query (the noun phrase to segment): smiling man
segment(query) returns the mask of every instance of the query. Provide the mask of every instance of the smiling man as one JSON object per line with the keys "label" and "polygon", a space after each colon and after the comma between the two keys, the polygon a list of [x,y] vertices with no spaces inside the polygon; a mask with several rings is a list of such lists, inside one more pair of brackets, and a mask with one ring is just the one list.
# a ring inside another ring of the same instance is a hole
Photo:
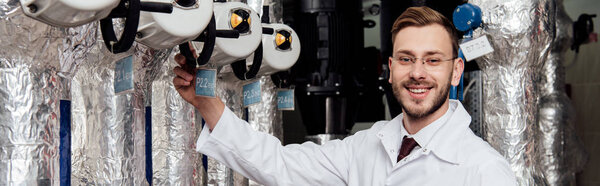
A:
{"label": "smiling man", "polygon": [[[181,96],[196,107],[205,119],[208,127],[204,128],[197,142],[197,150],[225,164],[249,178],[266,185],[355,185],[359,186],[374,185],[497,185],[501,186],[516,185],[515,177],[506,160],[486,142],[473,134],[469,127],[471,119],[459,101],[447,99],[450,85],[458,85],[463,70],[464,62],[456,56],[458,48],[456,32],[449,20],[434,10],[424,7],[408,8],[395,22],[392,31],[394,55],[389,59],[391,74],[389,81],[392,85],[395,96],[401,105],[404,112],[390,121],[377,122],[370,129],[359,132],[342,140],[332,140],[320,146],[310,142],[285,146],[276,138],[270,135],[253,131],[246,122],[238,118],[218,99],[203,98],[194,96],[193,76],[177,66],[174,70],[177,75],[173,82]],[[184,58],[179,54],[175,59],[181,65],[185,64]]]}

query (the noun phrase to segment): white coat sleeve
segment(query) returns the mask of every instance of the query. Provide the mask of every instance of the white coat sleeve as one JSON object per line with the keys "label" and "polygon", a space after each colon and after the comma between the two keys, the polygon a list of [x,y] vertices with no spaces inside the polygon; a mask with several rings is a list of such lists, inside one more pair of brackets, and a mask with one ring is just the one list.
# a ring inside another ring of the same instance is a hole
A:
{"label": "white coat sleeve", "polygon": [[282,146],[278,139],[268,134],[254,131],[247,122],[238,118],[226,107],[215,128],[210,132],[206,126],[202,131],[197,142],[197,151],[217,160],[223,163],[234,170],[251,179],[265,185],[346,185],[349,161],[352,157],[349,143],[353,138],[348,136],[344,141],[336,140],[328,142],[321,146],[308,142],[301,145],[292,145]]}

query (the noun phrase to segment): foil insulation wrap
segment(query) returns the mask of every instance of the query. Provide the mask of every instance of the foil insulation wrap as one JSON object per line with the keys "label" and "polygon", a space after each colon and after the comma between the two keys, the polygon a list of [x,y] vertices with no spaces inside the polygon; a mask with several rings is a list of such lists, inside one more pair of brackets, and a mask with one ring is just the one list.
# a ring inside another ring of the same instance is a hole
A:
{"label": "foil insulation wrap", "polygon": [[202,155],[195,151],[195,143],[201,130],[202,123],[197,123],[195,119],[195,108],[180,96],[172,83],[175,76],[172,69],[178,64],[174,61],[174,57],[178,52],[178,46],[167,60],[155,64],[158,68],[152,68],[157,71],[152,72],[150,95],[152,113],[151,114],[152,120],[151,124],[152,138],[152,185],[203,185],[202,179],[204,170],[202,166]]}
{"label": "foil insulation wrap", "polygon": [[23,12],[18,1],[14,0],[0,0],[0,45],[0,106],[0,136],[0,185],[60,185],[59,163],[60,127],[60,99],[69,99],[69,94],[65,91],[69,86],[70,76],[76,69],[76,61],[84,56],[90,45],[96,38],[89,39],[87,35],[95,32],[94,27],[89,25],[66,29],[52,27],[27,17]]}
{"label": "foil insulation wrap", "polygon": [[211,186],[230,186],[234,185],[233,182],[233,171],[223,164],[209,157],[208,156],[207,163],[207,180],[206,185]]}
{"label": "foil insulation wrap", "polygon": [[261,86],[261,102],[253,105],[248,106],[248,119],[249,123],[254,130],[270,134],[276,137],[281,141],[283,140],[283,135],[282,116],[281,111],[278,110],[277,105],[277,88],[269,76],[262,76],[258,78],[260,82]]}
{"label": "foil insulation wrap", "polygon": [[544,179],[547,185],[570,185],[575,179],[575,172],[581,169],[587,157],[582,145],[577,139],[571,124],[575,115],[574,110],[565,91],[565,70],[561,62],[565,60],[565,54],[572,41],[572,21],[568,16],[560,0],[556,7],[555,18],[556,22],[556,36],[552,44],[552,48],[540,71],[540,83],[537,84],[540,96],[538,100],[539,109],[538,130],[535,137],[536,143],[536,157],[541,175]]}
{"label": "foil insulation wrap", "polygon": [[63,39],[62,46],[58,48],[59,52],[60,68],[58,75],[61,82],[61,100],[71,100],[70,90],[71,88],[71,81],[81,62],[85,61],[87,55],[94,47],[97,41],[98,27],[98,22],[88,24],[77,27],[65,29],[67,36]]}
{"label": "foil insulation wrap", "polygon": [[535,137],[538,107],[536,103],[539,96],[536,85],[539,81],[539,72],[551,49],[551,42],[554,37],[554,18],[555,2],[551,0],[474,0],[469,2],[481,7],[484,27],[475,31],[475,37],[487,36],[495,51],[476,60],[482,70],[483,88],[483,129],[483,137],[498,151],[507,159],[511,168],[515,173],[519,185],[536,185],[545,184],[544,180],[539,177],[539,170],[536,170],[535,149]]}
{"label": "foil insulation wrap", "polygon": [[[152,50],[142,45],[136,44],[127,52],[115,55],[107,51],[102,40],[98,40],[95,46],[88,54],[86,59],[75,74],[71,85],[72,105],[72,169],[71,184],[76,185],[148,185],[145,176],[146,171],[145,158],[145,138],[144,87],[143,83],[146,75],[146,67],[157,61],[164,61],[165,51]],[[114,88],[115,61],[129,55],[134,55],[133,72],[134,90],[129,92],[116,95]]]}

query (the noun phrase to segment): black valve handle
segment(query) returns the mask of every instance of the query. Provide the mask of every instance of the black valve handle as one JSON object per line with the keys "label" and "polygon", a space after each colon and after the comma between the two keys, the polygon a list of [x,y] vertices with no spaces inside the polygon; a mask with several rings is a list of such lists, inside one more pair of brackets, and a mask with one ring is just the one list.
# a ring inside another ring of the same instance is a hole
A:
{"label": "black valve handle", "polygon": [[[133,44],[137,32],[137,28],[139,24],[140,11],[146,11],[166,13],[172,13],[173,9],[172,4],[167,3],[145,2],[140,2],[140,0],[121,0],[118,6],[112,10],[110,14],[105,18],[100,20],[100,27],[103,39],[108,50],[113,53],[119,53],[127,51]],[[123,32],[120,39],[117,39],[114,29],[112,18],[125,18],[125,24]]]}
{"label": "black valve handle", "polygon": [[141,6],[140,10],[143,11],[154,12],[163,13],[167,13],[169,14],[173,12],[173,5],[169,3],[150,2],[141,2]]}
{"label": "black valve handle", "polygon": [[[226,38],[235,39],[239,38],[240,33],[236,30],[216,30],[215,32],[216,38]],[[204,42],[206,41],[207,35],[205,34],[201,34],[201,35],[194,39],[193,41]]]}
{"label": "black valve handle", "polygon": [[245,80],[255,78],[262,64],[263,55],[263,51],[262,42],[261,42],[256,50],[255,50],[252,64],[248,70],[246,66],[246,59],[243,59],[235,62],[231,64],[231,67],[236,77],[241,80]]}
{"label": "black valve handle", "polygon": [[180,52],[186,59],[186,65],[191,66],[195,68],[197,64],[198,65],[203,65],[207,64],[213,52],[215,44],[216,30],[216,26],[215,19],[214,14],[210,21],[205,30],[205,36],[202,35],[194,40],[199,40],[203,37],[204,42],[202,50],[198,57],[199,58],[194,58],[194,54],[190,51],[190,42],[186,42],[179,45]]}
{"label": "black valve handle", "polygon": [[239,31],[235,30],[216,30],[216,37],[221,38],[226,38],[235,39],[239,38],[240,35]]}
{"label": "black valve handle", "polygon": [[[112,10],[108,17],[100,20],[100,25],[103,39],[109,51],[113,53],[119,53],[127,51],[132,45],[134,41],[138,26],[139,22],[140,8],[140,0],[122,0],[116,8]],[[125,17],[125,24],[123,32],[120,39],[117,39],[113,26],[112,18],[118,18],[121,17]]]}

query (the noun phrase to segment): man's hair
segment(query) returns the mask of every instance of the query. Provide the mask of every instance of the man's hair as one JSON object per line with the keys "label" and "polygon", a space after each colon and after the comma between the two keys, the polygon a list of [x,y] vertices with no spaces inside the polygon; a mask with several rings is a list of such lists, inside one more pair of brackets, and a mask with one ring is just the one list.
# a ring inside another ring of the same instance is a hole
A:
{"label": "man's hair", "polygon": [[394,43],[395,38],[398,32],[406,27],[415,26],[419,27],[434,24],[438,24],[444,27],[448,33],[452,42],[453,56],[455,58],[458,54],[458,35],[457,31],[453,25],[445,16],[434,10],[430,8],[426,7],[410,7],[405,11],[396,19],[394,23],[391,31],[392,35],[392,43]]}

